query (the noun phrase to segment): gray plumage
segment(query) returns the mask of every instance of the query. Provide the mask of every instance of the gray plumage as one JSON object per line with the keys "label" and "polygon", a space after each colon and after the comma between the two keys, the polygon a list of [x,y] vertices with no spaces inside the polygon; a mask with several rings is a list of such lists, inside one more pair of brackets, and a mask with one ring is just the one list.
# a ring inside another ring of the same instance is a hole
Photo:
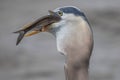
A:
{"label": "gray plumage", "polygon": [[[54,12],[51,11],[50,13],[51,15],[51,12],[54,14],[50,19],[47,17],[39,19],[37,22],[41,24],[34,25],[37,23],[33,22],[30,26],[29,25],[27,29],[30,28],[31,30],[31,25],[32,25],[32,34],[35,33],[39,33],[35,30],[39,30],[40,32],[44,32],[46,31],[53,34],[56,38],[57,46],[57,50],[62,54],[65,56],[65,65],[64,67],[66,80],[88,80],[88,74],[89,62],[93,47],[93,36],[91,28],[86,16],[85,15],[81,10],[75,7],[71,6],[65,6],[67,7],[63,7],[55,9]],[[18,40],[17,45],[23,37],[24,34],[22,33],[23,34],[22,37],[18,37]],[[27,34],[30,35],[32,35],[31,34]],[[39,26],[41,27],[36,27]],[[57,14],[57,18],[56,16]],[[55,19],[56,18],[58,19]],[[34,28],[36,29],[33,29]]]}

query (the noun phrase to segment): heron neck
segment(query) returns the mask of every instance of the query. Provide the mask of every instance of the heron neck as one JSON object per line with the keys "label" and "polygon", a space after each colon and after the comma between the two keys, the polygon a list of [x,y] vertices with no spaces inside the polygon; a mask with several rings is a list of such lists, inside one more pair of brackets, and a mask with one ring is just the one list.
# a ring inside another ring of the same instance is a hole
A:
{"label": "heron neck", "polygon": [[88,80],[88,68],[82,68],[76,71],[76,69],[69,69],[69,67],[67,71],[68,73],[67,77],[66,75],[67,79],[68,80]]}
{"label": "heron neck", "polygon": [[88,24],[83,20],[80,21],[82,22],[77,22],[77,21],[73,23],[74,22],[69,23],[61,28],[59,32],[57,32],[57,37],[56,35],[57,41],[57,47],[58,51],[66,56],[66,64],[65,71],[67,80],[88,80],[88,73],[89,61],[91,54],[93,43],[92,33],[90,29]]}

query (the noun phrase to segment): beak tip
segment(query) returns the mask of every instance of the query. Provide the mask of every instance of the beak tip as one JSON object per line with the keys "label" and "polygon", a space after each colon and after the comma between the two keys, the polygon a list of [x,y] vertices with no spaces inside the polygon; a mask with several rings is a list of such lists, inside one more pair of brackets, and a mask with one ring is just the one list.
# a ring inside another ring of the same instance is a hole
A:
{"label": "beak tip", "polygon": [[53,15],[55,13],[53,11],[49,10],[47,11],[51,14],[49,15]]}

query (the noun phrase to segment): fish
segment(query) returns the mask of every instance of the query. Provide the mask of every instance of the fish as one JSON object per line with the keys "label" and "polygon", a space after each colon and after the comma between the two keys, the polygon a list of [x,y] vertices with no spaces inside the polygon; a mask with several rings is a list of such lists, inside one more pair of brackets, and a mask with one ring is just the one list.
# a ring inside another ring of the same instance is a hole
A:
{"label": "fish", "polygon": [[24,37],[26,37],[31,36],[40,32],[44,31],[45,28],[53,23],[57,22],[61,20],[61,18],[57,13],[50,10],[49,11],[49,15],[44,16],[38,19],[33,22],[31,22],[28,24],[24,26],[23,27],[23,28],[17,31],[13,32],[14,33],[18,33],[19,35],[17,39],[16,45],[18,45],[21,41],[23,38]]}

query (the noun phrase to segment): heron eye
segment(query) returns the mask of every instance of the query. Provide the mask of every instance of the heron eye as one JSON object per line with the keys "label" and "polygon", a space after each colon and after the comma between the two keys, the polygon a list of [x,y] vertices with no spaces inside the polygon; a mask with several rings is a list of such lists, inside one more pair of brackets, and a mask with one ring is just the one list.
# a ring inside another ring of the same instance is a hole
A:
{"label": "heron eye", "polygon": [[63,12],[62,11],[58,11],[58,15],[63,16]]}

